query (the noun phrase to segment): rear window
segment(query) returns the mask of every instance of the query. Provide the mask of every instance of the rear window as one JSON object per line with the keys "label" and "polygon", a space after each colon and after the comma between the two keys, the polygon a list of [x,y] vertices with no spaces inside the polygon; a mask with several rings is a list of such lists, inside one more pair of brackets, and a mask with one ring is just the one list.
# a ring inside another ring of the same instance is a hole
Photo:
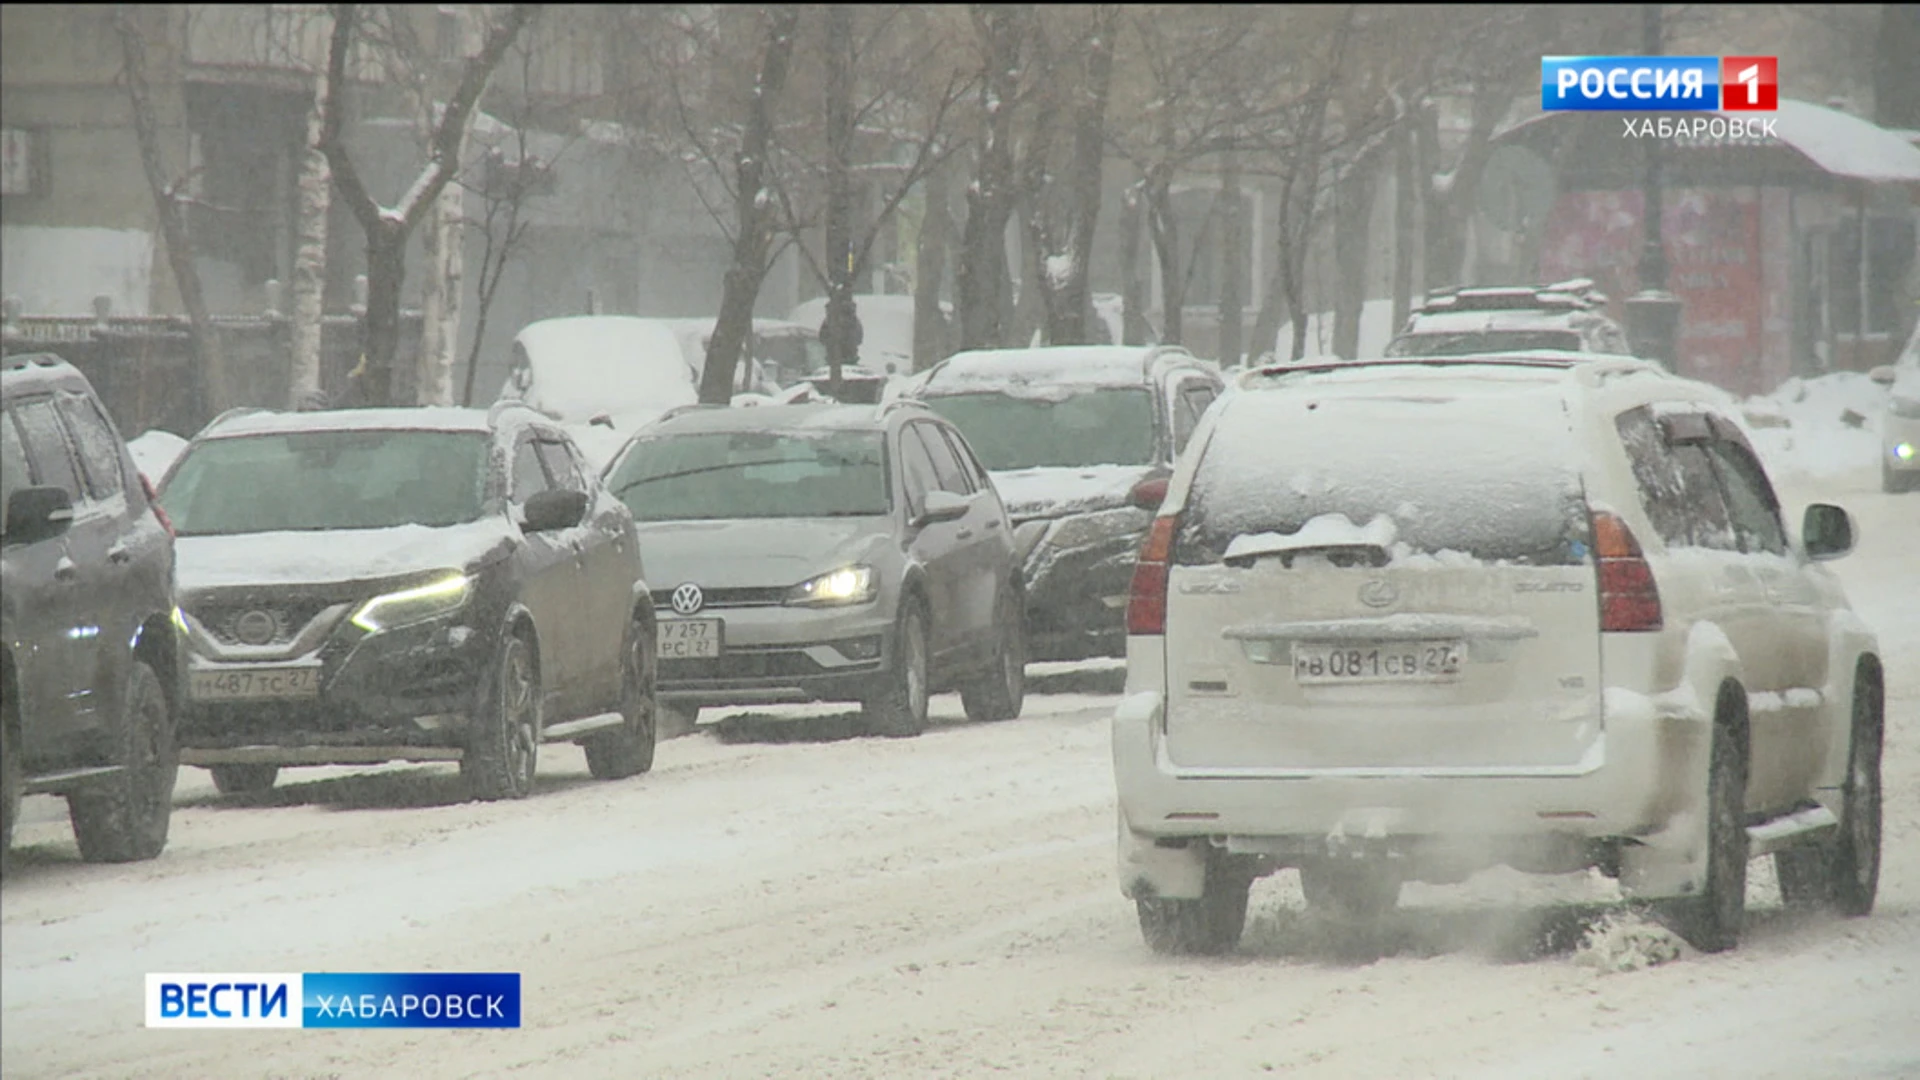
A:
{"label": "rear window", "polygon": [[1005,471],[1042,467],[1088,467],[1100,465],[1145,465],[1153,463],[1156,447],[1155,420],[1152,398],[1144,387],[1094,388],[1051,387],[1048,394],[1024,387],[1020,393],[980,392],[946,394],[927,397],[924,402],[958,428],[989,470]]}
{"label": "rear window", "polygon": [[659,435],[637,439],[608,475],[608,488],[642,521],[879,516],[891,512],[882,433],[859,431],[742,431]]}
{"label": "rear window", "polygon": [[1418,333],[1403,335],[1391,342],[1384,353],[1390,357],[1449,356],[1504,352],[1549,350],[1566,351],[1582,351],[1582,342],[1578,333],[1570,331],[1528,330],[1501,331],[1496,330],[1458,333]]}
{"label": "rear window", "polygon": [[1590,542],[1583,488],[1569,419],[1559,397],[1539,392],[1476,394],[1468,398],[1409,392],[1365,397],[1301,388],[1240,396],[1219,421],[1195,473],[1176,543],[1175,561],[1188,565],[1218,563],[1235,537],[1297,533],[1315,518],[1336,514],[1361,527],[1385,516],[1391,527],[1390,557],[1466,555],[1479,560],[1538,566],[1584,564]]}

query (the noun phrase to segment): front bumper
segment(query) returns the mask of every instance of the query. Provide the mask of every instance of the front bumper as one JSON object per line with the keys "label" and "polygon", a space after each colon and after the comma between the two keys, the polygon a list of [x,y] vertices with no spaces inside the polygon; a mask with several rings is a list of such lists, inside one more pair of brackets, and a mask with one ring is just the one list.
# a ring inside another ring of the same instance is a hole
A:
{"label": "front bumper", "polygon": [[1107,511],[1097,515],[1063,518],[1052,522],[1026,559],[1023,571],[1026,605],[1028,657],[1036,661],[1064,661],[1125,656],[1125,613],[1135,561],[1149,517],[1142,511]]}
{"label": "front bumper", "polygon": [[719,657],[690,659],[661,656],[659,666],[659,692],[663,703],[706,706],[757,705],[822,701],[856,701],[865,699],[894,664],[893,620],[880,603],[874,602],[841,608],[810,608],[779,606],[751,606],[705,609],[692,618],[718,618],[723,622]]}

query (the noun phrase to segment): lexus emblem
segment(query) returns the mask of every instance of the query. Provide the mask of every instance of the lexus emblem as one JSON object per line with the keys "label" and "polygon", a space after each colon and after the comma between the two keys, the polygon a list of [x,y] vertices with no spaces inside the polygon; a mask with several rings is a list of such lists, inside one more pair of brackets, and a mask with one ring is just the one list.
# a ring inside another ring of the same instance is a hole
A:
{"label": "lexus emblem", "polygon": [[692,615],[701,610],[704,605],[704,595],[699,586],[692,583],[685,583],[678,586],[671,595],[670,604],[675,613],[682,615]]}
{"label": "lexus emblem", "polygon": [[1358,598],[1365,605],[1374,608],[1384,608],[1393,605],[1398,599],[1398,590],[1389,580],[1377,579],[1364,584],[1359,590]]}

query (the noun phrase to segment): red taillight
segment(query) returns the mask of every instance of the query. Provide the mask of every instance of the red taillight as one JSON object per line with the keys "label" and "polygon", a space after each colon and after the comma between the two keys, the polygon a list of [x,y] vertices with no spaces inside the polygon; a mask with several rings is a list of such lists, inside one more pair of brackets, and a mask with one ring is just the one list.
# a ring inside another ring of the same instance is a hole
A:
{"label": "red taillight", "polygon": [[168,516],[158,503],[154,487],[148,477],[143,472],[140,477],[143,490],[149,506],[170,537],[176,536],[174,527]]}
{"label": "red taillight", "polygon": [[1129,635],[1159,635],[1164,633],[1170,555],[1178,518],[1174,516],[1158,516],[1152,522],[1137,559],[1132,578],[1127,614],[1127,627]]}
{"label": "red taillight", "polygon": [[1663,625],[1662,608],[1656,581],[1637,541],[1625,523],[1613,513],[1599,511],[1592,514],[1600,598],[1601,630],[1609,632],[1658,631]]}

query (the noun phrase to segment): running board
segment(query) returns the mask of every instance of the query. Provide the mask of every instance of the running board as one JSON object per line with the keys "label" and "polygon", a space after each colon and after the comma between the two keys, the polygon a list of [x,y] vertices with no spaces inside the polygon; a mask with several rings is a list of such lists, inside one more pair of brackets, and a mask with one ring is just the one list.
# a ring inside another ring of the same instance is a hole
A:
{"label": "running board", "polygon": [[1838,828],[1840,821],[1823,806],[1815,805],[1746,828],[1749,845],[1749,857],[1756,857],[1798,845],[1818,834]]}
{"label": "running board", "polygon": [[625,717],[617,712],[609,712],[545,727],[542,732],[542,742],[555,742],[570,741],[591,733],[605,729],[617,727],[625,723]]}
{"label": "running board", "polygon": [[88,782],[113,776],[122,772],[123,766],[114,765],[108,766],[82,767],[39,776],[25,780],[22,784],[21,791],[22,795],[59,793]]}

